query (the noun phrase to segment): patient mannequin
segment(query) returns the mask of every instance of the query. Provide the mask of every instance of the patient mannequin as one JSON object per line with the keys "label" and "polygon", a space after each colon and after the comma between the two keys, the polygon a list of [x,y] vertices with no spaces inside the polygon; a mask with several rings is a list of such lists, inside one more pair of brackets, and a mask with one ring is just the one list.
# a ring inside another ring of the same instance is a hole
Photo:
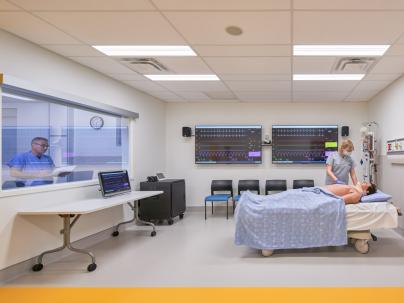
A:
{"label": "patient mannequin", "polygon": [[330,192],[338,196],[343,198],[345,204],[355,204],[360,202],[362,196],[375,193],[376,191],[376,185],[371,183],[363,182],[362,183],[358,182],[355,186],[335,184],[331,185],[326,185],[324,188]]}

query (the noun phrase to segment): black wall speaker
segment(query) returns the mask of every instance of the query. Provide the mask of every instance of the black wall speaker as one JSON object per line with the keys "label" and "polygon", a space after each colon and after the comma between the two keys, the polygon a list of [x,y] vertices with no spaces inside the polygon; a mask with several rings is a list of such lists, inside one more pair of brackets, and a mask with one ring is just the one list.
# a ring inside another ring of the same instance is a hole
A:
{"label": "black wall speaker", "polygon": [[182,127],[182,136],[185,137],[191,137],[192,135],[192,131],[190,127]]}
{"label": "black wall speaker", "polygon": [[341,136],[345,137],[349,136],[349,126],[342,126],[341,129]]}

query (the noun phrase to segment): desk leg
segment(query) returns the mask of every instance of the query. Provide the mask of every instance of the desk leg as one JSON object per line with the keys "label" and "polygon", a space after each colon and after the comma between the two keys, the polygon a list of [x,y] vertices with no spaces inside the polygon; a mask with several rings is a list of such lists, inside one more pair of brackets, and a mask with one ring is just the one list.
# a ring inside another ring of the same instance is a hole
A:
{"label": "desk leg", "polygon": [[138,215],[139,205],[139,201],[135,201],[136,205],[135,210],[135,220],[138,222],[148,225],[152,227],[151,237],[157,236],[156,235],[156,229],[154,224],[153,223],[141,220]]}
{"label": "desk leg", "polygon": [[152,238],[153,237],[156,235],[156,231],[155,226],[153,223],[145,221],[139,219],[138,213],[139,205],[139,201],[134,201],[134,204],[128,203],[128,204],[133,211],[134,213],[134,215],[132,219],[127,221],[122,222],[117,225],[116,226],[114,231],[112,234],[113,237],[115,237],[119,235],[119,227],[122,225],[134,222],[139,222],[147,225],[152,226],[153,230],[151,233]]}
{"label": "desk leg", "polygon": [[88,265],[87,270],[91,272],[95,270],[97,266],[95,262],[95,257],[91,252],[81,249],[74,248],[71,244],[70,236],[71,234],[71,230],[70,215],[61,215],[62,218],[64,223],[63,234],[63,244],[61,247],[51,250],[46,251],[40,254],[38,258],[37,263],[32,268],[33,271],[39,271],[43,269],[43,264],[42,262],[44,255],[60,251],[66,248],[74,252],[86,254],[90,256],[92,261],[92,263]]}
{"label": "desk leg", "polygon": [[116,225],[112,234],[113,237],[115,237],[119,235],[119,227],[122,225],[134,222],[136,219],[136,217],[135,212],[136,214],[135,206],[130,203],[127,203],[134,213],[133,218],[130,220],[122,222]]}

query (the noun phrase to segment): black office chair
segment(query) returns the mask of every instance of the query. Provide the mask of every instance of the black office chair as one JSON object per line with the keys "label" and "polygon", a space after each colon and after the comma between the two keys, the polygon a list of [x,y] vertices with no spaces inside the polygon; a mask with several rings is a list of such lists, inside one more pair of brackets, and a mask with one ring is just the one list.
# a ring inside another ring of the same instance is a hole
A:
{"label": "black office chair", "polygon": [[25,186],[24,182],[20,181],[5,181],[2,185],[2,189],[4,190],[8,189],[12,189],[16,188],[25,187]]}
{"label": "black office chair", "polygon": [[286,180],[266,180],[265,189],[265,193],[267,196],[268,192],[275,192],[286,191],[287,189],[287,185]]}
{"label": "black office chair", "polygon": [[298,180],[293,180],[293,189],[296,189],[306,187],[314,187],[314,180],[308,179],[302,179]]}
{"label": "black office chair", "polygon": [[238,185],[238,194],[234,197],[233,202],[233,212],[234,214],[235,206],[235,202],[238,202],[240,198],[242,192],[247,191],[256,192],[254,193],[260,194],[260,189],[259,180],[239,180]]}
{"label": "black office chair", "polygon": [[[212,180],[211,187],[211,195],[206,197],[205,198],[205,220],[207,219],[206,208],[206,203],[210,201],[212,204],[212,215],[213,213],[213,203],[216,202],[226,202],[226,217],[228,220],[228,202],[229,198],[233,197],[233,191],[232,180]],[[215,192],[229,192],[229,194],[215,194]]]}

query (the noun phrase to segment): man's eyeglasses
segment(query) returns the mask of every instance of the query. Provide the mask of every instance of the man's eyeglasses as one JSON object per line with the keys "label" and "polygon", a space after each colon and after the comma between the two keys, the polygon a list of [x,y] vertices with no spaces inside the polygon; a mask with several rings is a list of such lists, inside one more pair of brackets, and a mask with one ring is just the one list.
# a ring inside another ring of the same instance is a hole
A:
{"label": "man's eyeglasses", "polygon": [[43,148],[47,148],[50,146],[47,144],[41,144],[34,142],[33,144],[40,146]]}

